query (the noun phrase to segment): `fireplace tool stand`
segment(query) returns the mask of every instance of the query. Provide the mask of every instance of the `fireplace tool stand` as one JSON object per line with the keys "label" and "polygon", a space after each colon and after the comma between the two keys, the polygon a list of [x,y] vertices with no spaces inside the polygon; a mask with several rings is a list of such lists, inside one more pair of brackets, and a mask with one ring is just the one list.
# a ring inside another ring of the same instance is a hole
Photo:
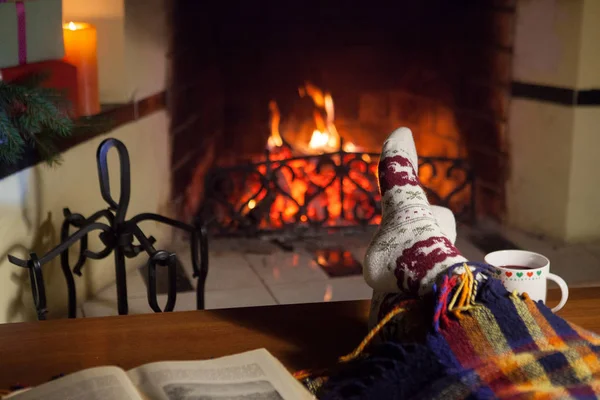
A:
{"label": "fireplace tool stand", "polygon": [[[121,141],[112,138],[101,142],[97,152],[97,161],[101,195],[109,207],[99,211],[86,218],[80,214],[71,212],[68,208],[63,209],[65,218],[61,230],[61,243],[49,252],[41,257],[32,252],[29,259],[25,260],[9,255],[9,261],[18,266],[28,269],[34,302],[39,320],[46,320],[47,306],[42,266],[60,255],[61,267],[67,284],[68,296],[68,318],[76,318],[76,288],[73,275],[82,276],[82,269],[87,259],[102,260],[114,252],[118,309],[120,315],[128,314],[128,309],[125,258],[134,258],[143,251],[148,255],[147,268],[147,298],[151,309],[156,312],[172,312],[176,302],[176,270],[178,261],[175,254],[164,250],[158,250],[154,247],[155,239],[145,234],[138,225],[141,221],[154,221],[180,229],[188,233],[190,237],[191,259],[193,270],[193,277],[197,279],[197,309],[204,309],[204,290],[208,269],[208,244],[207,233],[203,223],[198,218],[193,226],[154,213],[142,213],[128,220],[125,219],[130,197],[130,164],[128,151]],[[120,194],[118,203],[113,198],[110,191],[107,157],[108,153],[113,147],[118,151],[120,166]],[[166,267],[168,272],[168,281],[167,302],[162,310],[158,304],[156,288],[156,267]],[[94,231],[100,231],[99,237],[105,248],[97,252],[88,249],[88,234]],[[80,245],[78,258],[72,269],[69,261],[69,248],[78,241]],[[76,232],[70,234],[70,227],[78,228]],[[106,223],[98,222],[104,218]],[[139,244],[133,244],[136,238]]]}

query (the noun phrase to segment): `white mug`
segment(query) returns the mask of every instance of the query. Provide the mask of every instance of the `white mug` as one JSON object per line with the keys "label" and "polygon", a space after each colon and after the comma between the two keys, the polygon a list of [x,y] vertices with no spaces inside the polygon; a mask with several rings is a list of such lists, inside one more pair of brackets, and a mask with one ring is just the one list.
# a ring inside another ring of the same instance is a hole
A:
{"label": "white mug", "polygon": [[[547,290],[547,279],[554,281],[560,287],[562,295],[558,305],[551,310],[554,312],[560,310],[565,304],[568,298],[568,287],[565,281],[560,277],[549,272],[550,267],[550,263],[549,259],[540,254],[528,251],[520,250],[503,250],[490,253],[485,256],[485,262],[490,265],[494,266],[497,278],[501,280],[508,291],[516,291],[521,294],[526,292],[532,300],[545,302]],[[510,266],[517,266],[520,268],[514,268]]]}

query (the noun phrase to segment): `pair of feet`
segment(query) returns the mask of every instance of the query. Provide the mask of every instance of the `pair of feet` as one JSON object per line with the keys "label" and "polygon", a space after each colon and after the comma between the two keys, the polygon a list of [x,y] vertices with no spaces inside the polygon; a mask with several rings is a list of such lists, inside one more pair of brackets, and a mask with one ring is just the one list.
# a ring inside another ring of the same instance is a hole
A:
{"label": "pair of feet", "polygon": [[379,181],[382,198],[382,222],[367,251],[364,263],[364,277],[375,292],[386,293],[402,292],[415,295],[422,295],[430,291],[438,276],[451,266],[466,260],[455,247],[456,230],[454,217],[448,209],[430,205],[418,177],[418,158],[412,134],[409,128],[400,128],[391,134],[384,144],[379,165]]}

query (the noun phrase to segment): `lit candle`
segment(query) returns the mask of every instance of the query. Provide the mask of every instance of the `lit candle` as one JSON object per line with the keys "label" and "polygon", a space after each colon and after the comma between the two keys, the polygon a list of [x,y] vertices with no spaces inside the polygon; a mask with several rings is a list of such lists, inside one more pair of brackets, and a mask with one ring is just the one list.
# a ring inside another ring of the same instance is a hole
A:
{"label": "lit candle", "polygon": [[96,29],[93,25],[85,23],[80,23],[70,22],[63,25],[65,56],[64,60],[77,68],[77,75],[79,98],[79,104],[73,106],[78,116],[87,116],[96,114],[100,112],[100,108],[98,90],[97,45]]}

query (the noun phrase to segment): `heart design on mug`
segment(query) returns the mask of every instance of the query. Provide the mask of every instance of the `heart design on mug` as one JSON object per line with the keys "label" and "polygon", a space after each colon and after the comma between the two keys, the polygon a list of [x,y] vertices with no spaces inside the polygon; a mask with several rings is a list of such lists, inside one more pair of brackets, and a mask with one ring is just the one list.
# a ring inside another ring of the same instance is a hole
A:
{"label": "heart design on mug", "polygon": [[510,277],[514,274],[511,272],[505,272],[505,275],[508,277]]}
{"label": "heart design on mug", "polygon": [[518,278],[519,276],[519,278],[523,276],[523,273],[522,272],[517,272],[516,274]]}
{"label": "heart design on mug", "polygon": [[537,271],[536,273],[539,277],[541,275],[542,271]]}
{"label": "heart design on mug", "polygon": [[532,277],[533,276],[533,272],[527,272],[527,276],[530,277]]}

